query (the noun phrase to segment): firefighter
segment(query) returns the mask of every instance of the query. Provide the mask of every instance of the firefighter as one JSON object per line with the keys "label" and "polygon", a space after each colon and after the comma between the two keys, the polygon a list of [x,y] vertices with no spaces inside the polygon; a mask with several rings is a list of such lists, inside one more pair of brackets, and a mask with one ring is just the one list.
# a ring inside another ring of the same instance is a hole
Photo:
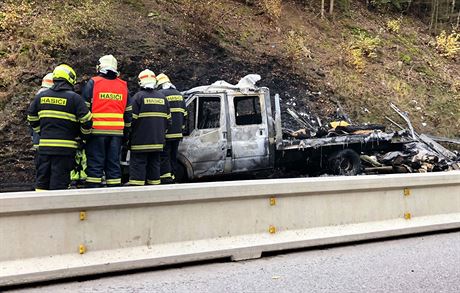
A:
{"label": "firefighter", "polygon": [[181,94],[171,82],[168,76],[162,73],[157,76],[157,86],[160,92],[164,94],[170,105],[171,119],[171,125],[166,136],[166,142],[164,151],[161,154],[161,182],[164,184],[173,183],[174,181],[177,169],[177,159],[178,147],[183,135],[182,133],[185,128],[185,118],[187,114],[185,102],[183,97]]}
{"label": "firefighter", "polygon": [[27,118],[33,130],[40,135],[36,181],[36,191],[45,190],[68,189],[70,182],[70,173],[73,167],[77,144],[76,137],[90,134],[92,124],[91,120],[92,116],[81,97],[73,91],[73,87],[76,81],[76,75],[74,70],[69,66],[65,64],[61,64],[54,69],[53,74],[53,85],[50,89],[43,91],[36,95],[28,110],[28,114]]}
{"label": "firefighter", "polygon": [[101,187],[103,184],[103,177],[105,176],[105,182],[108,187],[121,186],[121,170],[119,160],[121,147],[124,137],[127,137],[130,126],[131,112],[132,108],[128,99],[128,90],[126,82],[118,78],[117,61],[112,55],[106,55],[100,58],[97,66],[98,76],[91,78],[86,85],[83,91],[83,97],[93,114],[93,128],[89,139],[86,145],[87,166],[86,175],[86,187]]}
{"label": "firefighter", "polygon": [[52,87],[53,85],[53,73],[51,72],[44,76],[42,80],[41,87],[38,91],[37,94],[38,94]]}
{"label": "firefighter", "polygon": [[[54,73],[50,72],[43,77],[40,89],[37,91],[36,95],[37,95],[53,86],[53,74]],[[39,140],[40,136],[31,128],[31,133],[33,145],[33,149],[36,151],[38,150]],[[35,158],[36,164],[38,159],[38,155],[36,155]]]}
{"label": "firefighter", "polygon": [[134,95],[132,103],[133,110],[132,115],[132,131],[130,139],[130,149],[131,153],[130,158],[129,181],[129,185],[156,185],[161,183],[160,178],[160,154],[163,150],[165,142],[165,134],[169,126],[171,116],[168,102],[163,94],[155,90],[156,82],[155,74],[150,70],[146,69],[139,74],[139,84],[141,88],[139,92]]}
{"label": "firefighter", "polygon": [[[30,127],[30,133],[33,145],[32,148],[34,152],[34,161],[35,167],[37,170],[38,164],[38,150],[40,135],[34,131],[32,127]],[[36,95],[52,87],[53,85],[53,76],[52,72],[50,72],[43,77],[40,89],[37,91]]]}

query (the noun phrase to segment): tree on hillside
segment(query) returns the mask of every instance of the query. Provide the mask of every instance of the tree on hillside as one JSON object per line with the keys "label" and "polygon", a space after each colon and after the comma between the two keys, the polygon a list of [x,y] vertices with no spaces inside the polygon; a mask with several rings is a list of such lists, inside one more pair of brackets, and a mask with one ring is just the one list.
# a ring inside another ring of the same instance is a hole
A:
{"label": "tree on hillside", "polygon": [[321,18],[324,18],[324,12],[325,0],[321,0]]}
{"label": "tree on hillside", "polygon": [[[391,11],[414,15],[426,21],[433,33],[439,33],[439,31],[451,29],[458,30],[460,23],[460,1],[454,0],[365,0],[367,7],[384,11]],[[339,6],[347,6],[348,0],[329,0],[329,15],[334,12],[336,4]],[[325,0],[322,0],[321,14],[324,18],[324,10]]]}

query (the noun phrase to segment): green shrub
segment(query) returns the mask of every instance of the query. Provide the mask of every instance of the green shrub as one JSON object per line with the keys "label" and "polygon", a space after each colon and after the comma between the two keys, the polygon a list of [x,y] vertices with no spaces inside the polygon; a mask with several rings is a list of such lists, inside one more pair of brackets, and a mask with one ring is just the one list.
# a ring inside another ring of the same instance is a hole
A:
{"label": "green shrub", "polygon": [[372,36],[366,31],[358,28],[354,28],[353,31],[354,36],[354,40],[349,43],[347,48],[348,54],[348,60],[359,72],[363,71],[367,63],[366,59],[374,59],[378,57],[377,50],[381,43],[381,39],[377,36],[376,37]]}
{"label": "green shrub", "polygon": [[403,63],[408,65],[409,64],[413,61],[412,60],[411,56],[410,56],[406,54],[401,53],[400,55],[400,59]]}

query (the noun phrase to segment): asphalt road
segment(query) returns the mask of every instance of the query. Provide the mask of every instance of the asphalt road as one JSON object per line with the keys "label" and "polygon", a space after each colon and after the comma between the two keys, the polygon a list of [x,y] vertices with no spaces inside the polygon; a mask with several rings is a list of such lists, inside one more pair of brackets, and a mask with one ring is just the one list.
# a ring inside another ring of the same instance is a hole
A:
{"label": "asphalt road", "polygon": [[212,263],[165,269],[119,276],[114,276],[79,282],[64,283],[20,290],[28,292],[220,292],[363,292],[460,292],[460,232],[449,233],[367,243],[289,253],[249,261]]}

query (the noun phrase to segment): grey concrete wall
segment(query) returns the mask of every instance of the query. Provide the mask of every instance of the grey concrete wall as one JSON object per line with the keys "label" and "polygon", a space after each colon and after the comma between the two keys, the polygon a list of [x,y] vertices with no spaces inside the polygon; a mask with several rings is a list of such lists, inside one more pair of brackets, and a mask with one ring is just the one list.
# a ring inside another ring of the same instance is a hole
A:
{"label": "grey concrete wall", "polygon": [[[377,176],[337,177],[224,182],[160,186],[60,191],[37,193],[33,192],[0,194],[0,285],[149,266],[226,256],[238,259],[257,257],[263,251],[302,247],[460,227],[460,172]],[[85,251],[80,254],[82,246]]]}

